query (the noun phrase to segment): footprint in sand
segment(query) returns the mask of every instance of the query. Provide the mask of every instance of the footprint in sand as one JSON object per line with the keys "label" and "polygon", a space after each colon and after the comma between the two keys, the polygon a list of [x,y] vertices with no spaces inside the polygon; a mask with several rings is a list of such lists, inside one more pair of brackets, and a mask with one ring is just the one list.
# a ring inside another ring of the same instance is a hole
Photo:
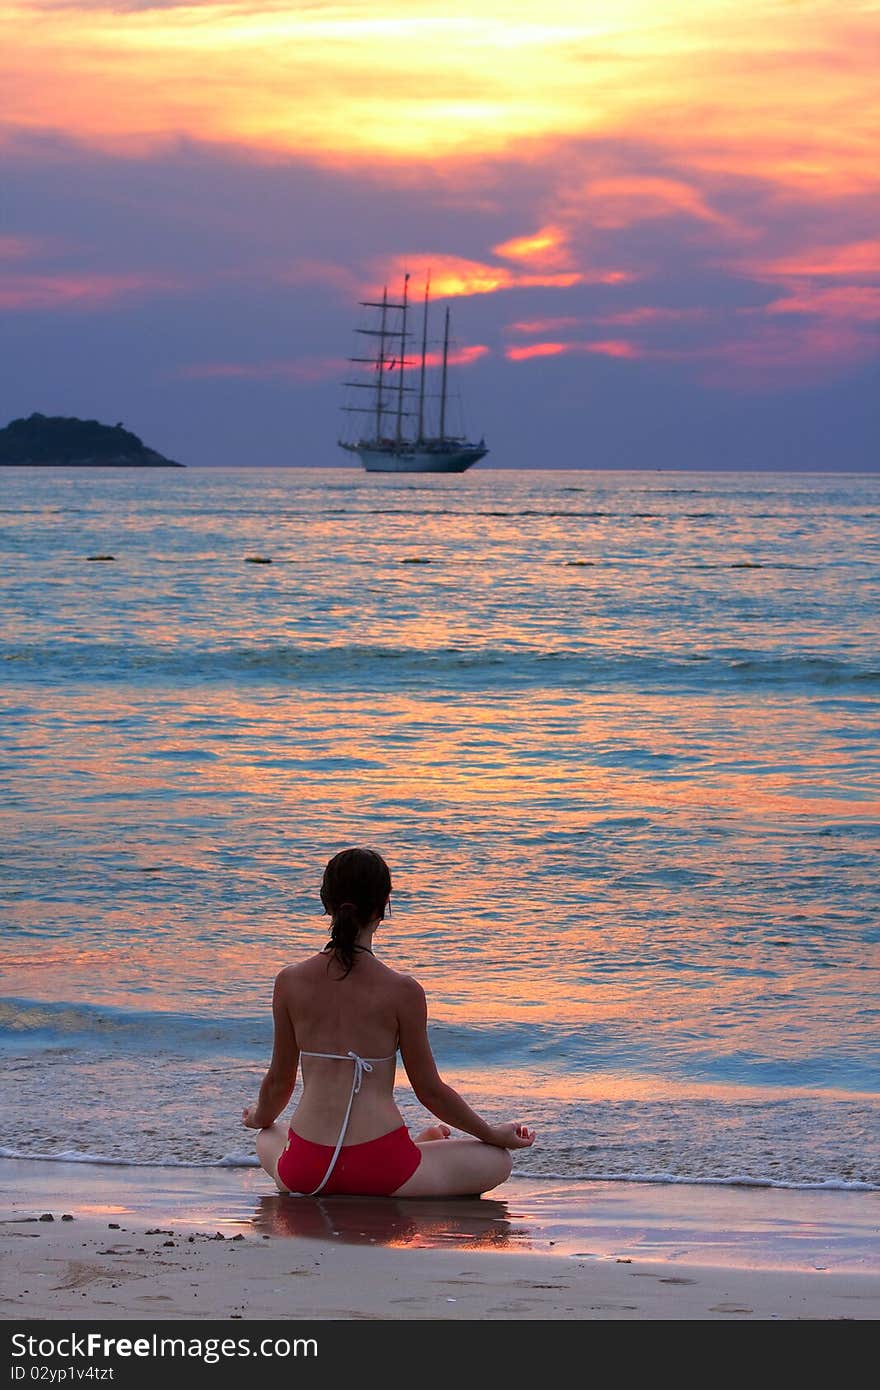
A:
{"label": "footprint in sand", "polygon": [[118,1272],[109,1270],[102,1266],[94,1265],[81,1261],[70,1261],[60,1282],[56,1286],[51,1286],[53,1291],[79,1289],[82,1285],[104,1280],[109,1280],[119,1277]]}

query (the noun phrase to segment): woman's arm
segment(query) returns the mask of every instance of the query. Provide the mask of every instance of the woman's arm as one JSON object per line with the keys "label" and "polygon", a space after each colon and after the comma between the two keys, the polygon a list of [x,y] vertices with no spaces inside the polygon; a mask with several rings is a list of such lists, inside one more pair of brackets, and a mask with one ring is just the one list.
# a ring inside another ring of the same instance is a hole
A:
{"label": "woman's arm", "polygon": [[534,1132],[527,1129],[525,1125],[512,1123],[491,1125],[473,1110],[454,1089],[442,1081],[436,1066],[427,1033],[427,1005],[424,990],[414,979],[408,977],[404,982],[398,1016],[400,1050],[407,1076],[420,1103],[440,1120],[497,1147],[510,1148],[528,1147],[534,1140]]}
{"label": "woman's arm", "polygon": [[256,1105],[246,1108],[243,1114],[243,1123],[248,1127],[258,1129],[270,1127],[287,1105],[293,1092],[298,1066],[299,1052],[293,1027],[287,1006],[284,982],[285,971],[281,971],[275,981],[273,996],[274,1043],[271,1061],[261,1085]]}

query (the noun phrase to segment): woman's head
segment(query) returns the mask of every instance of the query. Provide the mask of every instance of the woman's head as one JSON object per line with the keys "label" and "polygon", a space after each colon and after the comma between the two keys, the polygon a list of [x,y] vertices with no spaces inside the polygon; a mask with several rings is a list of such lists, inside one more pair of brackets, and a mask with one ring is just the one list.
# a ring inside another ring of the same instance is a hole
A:
{"label": "woman's head", "polygon": [[349,972],[355,958],[355,944],[358,933],[383,919],[392,886],[390,873],[384,859],[376,852],[367,848],[353,847],[339,852],[326,865],[319,894],[325,911],[331,917],[330,942],[334,952]]}

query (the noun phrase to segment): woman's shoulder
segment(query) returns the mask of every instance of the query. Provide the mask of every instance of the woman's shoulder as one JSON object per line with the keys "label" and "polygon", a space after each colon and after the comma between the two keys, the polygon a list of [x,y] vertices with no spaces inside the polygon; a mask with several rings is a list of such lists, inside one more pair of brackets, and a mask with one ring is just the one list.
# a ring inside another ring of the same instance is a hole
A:
{"label": "woman's shoulder", "polygon": [[425,992],[422,986],[414,976],[404,972],[392,971],[396,991],[399,1001],[412,1007],[418,1007],[424,1003],[426,998]]}
{"label": "woman's shoulder", "polygon": [[319,952],[297,961],[292,962],[282,967],[276,975],[275,980],[277,986],[283,986],[309,975],[323,962],[327,961],[327,953]]}
{"label": "woman's shoulder", "polygon": [[411,974],[395,969],[377,956],[364,957],[363,963],[371,972],[378,972],[382,980],[384,987],[392,991],[398,1002],[424,1000],[424,990],[416,978]]}

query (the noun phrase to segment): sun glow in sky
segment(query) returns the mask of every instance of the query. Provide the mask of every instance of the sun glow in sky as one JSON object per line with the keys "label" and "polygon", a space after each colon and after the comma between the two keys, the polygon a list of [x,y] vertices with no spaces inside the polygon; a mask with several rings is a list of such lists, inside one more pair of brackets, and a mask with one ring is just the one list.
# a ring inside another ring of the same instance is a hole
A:
{"label": "sun glow in sky", "polygon": [[69,132],[104,145],[133,148],[183,135],[334,159],[461,158],[564,138],[610,134],[618,139],[650,137],[700,166],[771,176],[781,183],[849,190],[874,182],[877,166],[870,132],[877,115],[876,4],[709,0],[620,0],[612,6],[592,0],[480,0],[474,3],[351,0],[346,4],[120,4],[37,0],[7,7],[3,33],[4,89],[13,93],[16,125],[37,128],[62,120]]}
{"label": "sun glow in sky", "polygon": [[[618,371],[677,373],[682,386],[750,393],[863,377],[877,361],[879,244],[880,4],[803,0],[602,0],[354,0],[296,5],[267,0],[182,5],[134,0],[16,0],[0,7],[1,153],[25,190],[20,204],[12,192],[0,250],[0,303],[22,315],[122,314],[164,304],[170,320],[194,294],[212,300],[228,338],[215,360],[229,370],[241,354],[240,382],[270,377],[246,368],[301,358],[306,343],[252,342],[253,324],[236,341],[231,297],[254,284],[323,299],[341,328],[346,302],[409,269],[416,285],[430,271],[434,294],[497,303],[468,309],[468,338],[488,345],[468,372],[510,373],[588,370],[591,356],[614,358]],[[195,344],[165,370],[164,381],[211,380],[205,346]],[[546,320],[563,325],[542,342],[510,344],[517,323]],[[315,350],[324,362],[346,351],[338,337]],[[249,177],[262,180],[263,202],[242,191]],[[148,218],[161,229],[151,241],[136,230]],[[203,218],[202,255],[192,250]]]}

